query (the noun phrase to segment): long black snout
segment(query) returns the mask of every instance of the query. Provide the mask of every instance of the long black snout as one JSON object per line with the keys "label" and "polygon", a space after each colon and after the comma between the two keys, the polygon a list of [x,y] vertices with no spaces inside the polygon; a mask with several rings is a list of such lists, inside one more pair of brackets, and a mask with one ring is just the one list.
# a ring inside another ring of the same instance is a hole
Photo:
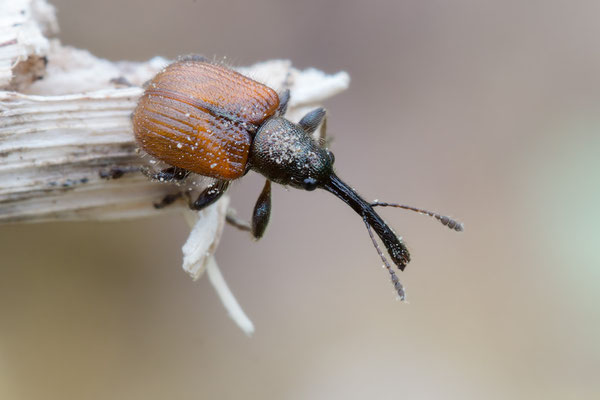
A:
{"label": "long black snout", "polygon": [[410,255],[407,248],[385,222],[363,198],[334,174],[332,173],[328,180],[321,186],[326,190],[335,195],[347,204],[365,220],[373,229],[382,241],[394,263],[403,271],[410,259]]}

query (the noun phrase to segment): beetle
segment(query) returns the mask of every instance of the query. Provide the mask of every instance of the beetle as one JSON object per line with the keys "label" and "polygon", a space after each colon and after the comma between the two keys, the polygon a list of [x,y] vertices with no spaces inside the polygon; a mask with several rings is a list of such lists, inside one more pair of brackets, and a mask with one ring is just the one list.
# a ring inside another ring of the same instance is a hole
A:
{"label": "beetle", "polygon": [[[151,176],[162,181],[181,181],[191,173],[213,178],[214,182],[189,204],[192,209],[199,210],[217,201],[229,187],[231,181],[242,177],[252,169],[266,177],[265,185],[255,205],[251,226],[252,235],[257,239],[263,235],[269,219],[271,207],[271,182],[309,191],[323,189],[337,196],[362,217],[372,241],[390,274],[392,282],[400,298],[404,300],[404,289],[376,241],[373,232],[380,238],[393,262],[403,271],[410,258],[410,254],[404,243],[374,210],[376,206],[399,207],[430,215],[454,230],[462,231],[462,224],[436,213],[398,204],[378,202],[369,203],[335,174],[333,167],[335,159],[332,152],[318,143],[312,136],[324,119],[327,112],[321,107],[307,113],[297,124],[284,117],[291,93],[287,89],[280,95],[270,88],[222,65],[212,62],[201,56],[189,56],[180,59],[159,72],[148,84],[135,109],[132,120],[136,141],[143,151],[171,166]],[[173,197],[163,201],[163,205],[173,201]]]}

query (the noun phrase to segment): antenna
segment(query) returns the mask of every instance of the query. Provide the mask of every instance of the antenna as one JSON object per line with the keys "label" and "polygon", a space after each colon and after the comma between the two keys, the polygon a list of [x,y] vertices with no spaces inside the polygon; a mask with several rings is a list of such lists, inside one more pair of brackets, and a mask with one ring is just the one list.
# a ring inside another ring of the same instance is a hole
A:
{"label": "antenna", "polygon": [[370,205],[373,207],[379,206],[386,207],[393,207],[405,209],[413,211],[422,214],[427,215],[436,219],[442,224],[455,231],[460,232],[464,230],[464,225],[460,222],[449,217],[441,215],[441,214],[422,209],[416,208],[411,206],[376,201]]}
{"label": "antenna", "polygon": [[401,301],[405,301],[405,291],[396,274],[385,257],[375,238],[373,234],[372,229],[368,221],[366,216],[363,216],[363,220],[367,228],[368,232],[373,244],[376,249],[386,268],[390,274],[391,280],[394,287],[398,294]]}

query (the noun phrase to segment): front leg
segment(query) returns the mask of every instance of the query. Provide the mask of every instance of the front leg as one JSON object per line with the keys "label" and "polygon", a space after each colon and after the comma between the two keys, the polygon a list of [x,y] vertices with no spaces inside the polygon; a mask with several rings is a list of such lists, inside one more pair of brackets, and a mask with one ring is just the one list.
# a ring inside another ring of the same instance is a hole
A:
{"label": "front leg", "polygon": [[326,110],[323,108],[318,108],[311,111],[304,116],[298,123],[307,133],[312,135],[318,128],[320,124],[321,128],[317,139],[320,146],[324,148],[328,147],[330,140],[327,136],[327,119]]}
{"label": "front leg", "polygon": [[200,210],[212,204],[218,200],[226,191],[228,187],[230,182],[227,180],[217,180],[217,181],[201,192],[197,199],[192,202],[188,196],[189,202],[189,207],[194,210]]}
{"label": "front leg", "polygon": [[311,134],[316,130],[326,116],[326,110],[320,107],[309,112],[297,123],[304,129],[306,133]]}
{"label": "front leg", "polygon": [[251,227],[254,238],[258,240],[263,236],[269,221],[271,210],[271,182],[267,179],[262,191],[258,198],[254,208]]}
{"label": "front leg", "polygon": [[290,97],[290,91],[289,89],[285,89],[279,97],[280,99],[280,104],[277,111],[278,115],[283,116],[286,112]]}

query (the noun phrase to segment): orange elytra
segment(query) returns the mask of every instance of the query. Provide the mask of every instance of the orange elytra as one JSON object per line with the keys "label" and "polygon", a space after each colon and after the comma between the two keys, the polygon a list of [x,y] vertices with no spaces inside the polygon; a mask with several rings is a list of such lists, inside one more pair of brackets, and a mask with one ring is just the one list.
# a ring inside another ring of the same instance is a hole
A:
{"label": "orange elytra", "polygon": [[134,131],[138,142],[143,150],[167,163],[204,176],[229,180],[239,178],[245,173],[253,134],[266,119],[274,115],[279,106],[279,97],[275,91],[232,70],[208,63],[192,60],[171,64],[156,76],[149,84],[139,103],[133,118]]}

